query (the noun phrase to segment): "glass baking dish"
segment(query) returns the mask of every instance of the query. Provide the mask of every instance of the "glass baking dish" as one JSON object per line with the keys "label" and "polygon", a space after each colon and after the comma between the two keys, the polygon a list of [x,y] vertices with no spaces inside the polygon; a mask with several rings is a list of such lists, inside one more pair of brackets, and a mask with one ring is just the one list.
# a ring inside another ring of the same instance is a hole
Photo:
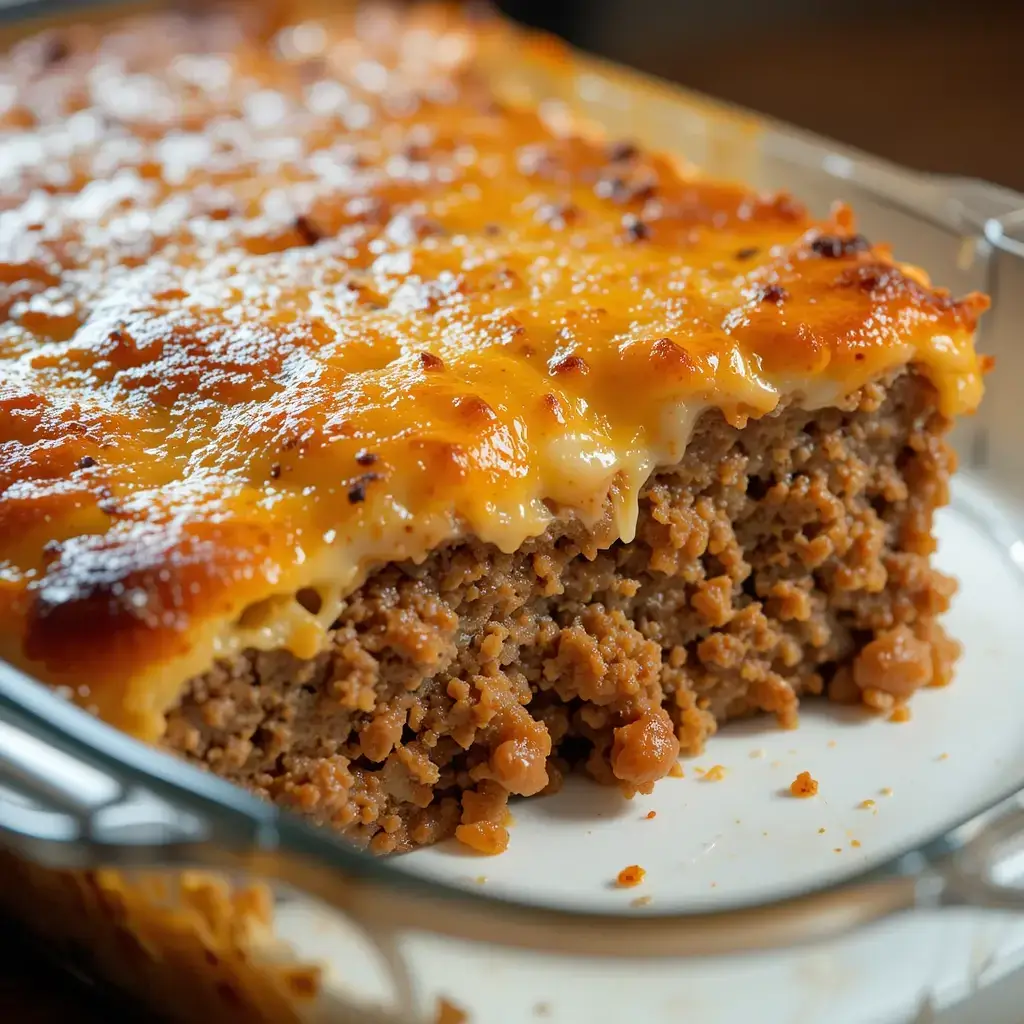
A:
{"label": "glass baking dish", "polygon": [[[549,885],[482,884],[478,871],[497,871],[489,862],[372,858],[215,778],[135,742],[70,706],[9,666],[0,667],[0,902],[93,972],[182,1020],[457,1021],[464,1010],[473,1022],[673,1020],[687,1007],[703,1021],[818,1019],[827,1007],[830,1021],[903,1021],[955,1000],[1018,963],[1024,949],[1022,925],[982,911],[1024,909],[1017,854],[1024,846],[1024,762],[1011,761],[878,844],[878,855],[799,879],[783,871],[767,882],[635,907],[605,894],[588,904],[570,892],[573,864],[555,864],[550,849],[537,846],[532,871]],[[820,213],[836,198],[852,203],[865,234],[891,242],[899,258],[924,266],[956,294],[982,289],[995,298],[978,343],[998,360],[981,412],[957,430],[961,472],[943,545],[960,558],[956,567],[999,650],[996,676],[1020,663],[1006,615],[1024,606],[1024,408],[1016,398],[1017,324],[1024,321],[1024,198],[985,183],[912,173],[523,34],[487,62],[499,96],[540,105],[549,118],[677,153],[712,175],[792,192]],[[942,947],[942,955],[909,957],[898,951],[921,948],[927,933]],[[997,711],[1011,727],[1024,721],[1024,706]],[[733,872],[757,872],[757,858]],[[747,729],[743,744],[763,740]]]}

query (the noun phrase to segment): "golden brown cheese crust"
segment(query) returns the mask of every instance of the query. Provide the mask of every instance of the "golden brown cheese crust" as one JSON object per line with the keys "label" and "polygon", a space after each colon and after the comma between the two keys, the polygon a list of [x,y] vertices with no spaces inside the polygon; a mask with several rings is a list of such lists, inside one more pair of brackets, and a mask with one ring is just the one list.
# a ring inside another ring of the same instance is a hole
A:
{"label": "golden brown cheese crust", "polygon": [[[83,30],[21,43],[0,66],[0,652],[140,735],[154,736],[183,679],[233,644],[315,649],[331,616],[330,601],[381,561],[423,557],[437,543],[469,533],[510,551],[562,513],[596,517],[611,492],[620,536],[630,538],[638,489],[653,468],[679,459],[698,412],[717,405],[732,423],[773,410],[781,399],[824,405],[894,368],[912,362],[935,383],[945,415],[973,410],[982,392],[972,336],[983,298],[955,301],[857,235],[847,210],[817,223],[793,200],[699,178],[665,157],[554,132],[536,112],[500,106],[487,91],[478,45],[494,33],[434,16],[396,24],[383,15],[352,26],[317,21],[284,29],[268,42],[231,19],[150,18],[100,35]],[[316,599],[282,631],[277,596],[315,587]]]}

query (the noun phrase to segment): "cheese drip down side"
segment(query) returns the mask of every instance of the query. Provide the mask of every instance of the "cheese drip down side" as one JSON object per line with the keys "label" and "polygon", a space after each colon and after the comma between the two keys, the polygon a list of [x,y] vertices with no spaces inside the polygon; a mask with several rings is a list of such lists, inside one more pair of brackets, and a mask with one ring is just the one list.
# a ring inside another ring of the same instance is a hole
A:
{"label": "cheese drip down side", "polygon": [[289,26],[268,42],[227,18],[203,26],[168,15],[71,40],[57,75],[38,40],[21,45],[0,67],[7,90],[0,155],[0,652],[132,733],[153,740],[186,679],[244,648],[287,648],[306,658],[324,646],[341,598],[383,562],[422,559],[436,546],[471,535],[508,552],[570,514],[599,529],[601,543],[632,539],[641,488],[653,469],[679,461],[699,415],[715,409],[736,426],[787,403],[824,406],[905,365],[932,381],[943,416],[971,412],[981,398],[982,363],[971,341],[984,298],[953,299],[858,235],[848,210],[816,223],[795,201],[689,175],[676,161],[619,144],[555,134],[534,111],[495,104],[475,64],[475,30],[453,19],[412,15],[383,32],[374,20]]}

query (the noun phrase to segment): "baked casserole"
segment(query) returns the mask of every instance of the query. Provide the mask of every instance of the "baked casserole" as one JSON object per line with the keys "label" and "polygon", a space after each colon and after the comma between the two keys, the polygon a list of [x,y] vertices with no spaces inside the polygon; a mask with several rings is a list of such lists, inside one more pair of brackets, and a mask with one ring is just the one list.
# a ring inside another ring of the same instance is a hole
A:
{"label": "baked casserole", "polygon": [[482,852],[505,848],[507,799],[552,791],[572,764],[629,795],[649,788],[728,720],[765,712],[792,727],[803,695],[826,695],[892,714],[920,687],[948,682],[957,648],[939,625],[954,584],[931,567],[933,512],[945,503],[954,460],[944,434],[981,400],[984,363],[972,344],[984,297],[954,298],[859,234],[848,208],[816,220],[795,199],[706,178],[679,160],[561,122],[557,110],[503,102],[487,82],[488,54],[509,43],[501,28],[436,8],[405,15],[384,9],[272,27],[245,12],[150,16],[104,28],[60,29],[19,43],[0,65],[0,654],[113,724],[385,853],[454,835]]}

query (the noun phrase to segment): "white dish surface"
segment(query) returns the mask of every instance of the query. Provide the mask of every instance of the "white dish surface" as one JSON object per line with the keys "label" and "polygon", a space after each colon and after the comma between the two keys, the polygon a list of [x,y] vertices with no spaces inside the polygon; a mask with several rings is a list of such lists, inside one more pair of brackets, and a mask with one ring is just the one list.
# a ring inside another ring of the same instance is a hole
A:
{"label": "white dish surface", "polygon": [[[497,857],[480,857],[453,841],[400,858],[395,866],[428,877],[506,897],[591,910],[655,913],[709,908],[770,898],[832,882],[859,872],[938,833],[1024,781],[1024,687],[1020,676],[1024,663],[1024,576],[1009,555],[965,510],[989,505],[983,489],[959,479],[954,494],[961,503],[939,515],[937,564],[961,583],[945,625],[965,646],[952,686],[921,691],[911,703],[911,721],[893,724],[886,717],[813,699],[803,704],[799,729],[783,731],[769,718],[729,725],[712,738],[704,755],[684,761],[685,778],[661,780],[652,795],[629,800],[584,778],[572,778],[558,795],[516,802],[509,851]],[[798,800],[788,793],[791,781],[806,770],[820,783],[816,797]],[[619,870],[635,863],[647,872],[641,886],[625,890],[614,883]],[[700,773],[719,764],[725,769],[721,781],[706,781]],[[633,907],[640,896],[651,899],[641,910]]]}

